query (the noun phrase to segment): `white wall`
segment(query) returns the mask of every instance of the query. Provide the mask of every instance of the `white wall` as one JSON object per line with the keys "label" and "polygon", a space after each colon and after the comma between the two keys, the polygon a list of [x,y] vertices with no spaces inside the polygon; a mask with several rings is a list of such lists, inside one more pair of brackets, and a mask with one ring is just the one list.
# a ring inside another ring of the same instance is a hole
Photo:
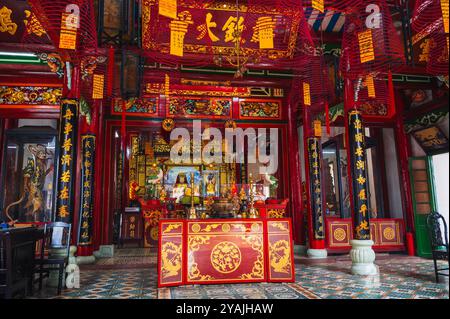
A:
{"label": "white wall", "polygon": [[382,130],[383,134],[383,139],[385,159],[386,176],[386,180],[389,199],[390,218],[403,218],[402,196],[400,190],[400,179],[396,146],[394,134],[394,130],[391,128],[385,128]]}
{"label": "white wall", "polygon": [[438,212],[443,215],[446,221],[447,225],[449,225],[449,152],[443,154],[437,155],[432,157],[433,165],[433,171],[435,187],[436,198],[437,202],[436,204]]}
{"label": "white wall", "polygon": [[55,129],[57,128],[57,120],[41,119],[19,119],[18,123],[18,127],[27,126],[49,126]]}

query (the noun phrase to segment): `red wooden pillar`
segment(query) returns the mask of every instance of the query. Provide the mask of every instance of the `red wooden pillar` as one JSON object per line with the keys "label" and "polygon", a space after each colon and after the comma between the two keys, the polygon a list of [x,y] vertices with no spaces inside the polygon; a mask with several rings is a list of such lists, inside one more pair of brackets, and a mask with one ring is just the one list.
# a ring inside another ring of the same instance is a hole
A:
{"label": "red wooden pillar", "polygon": [[289,144],[288,153],[286,149],[284,156],[288,156],[289,160],[289,169],[290,193],[291,202],[290,204],[293,221],[293,239],[296,244],[304,244],[303,211],[302,203],[301,174],[298,132],[296,122],[296,112],[291,101],[288,106],[288,142]]}
{"label": "red wooden pillar", "polygon": [[[347,157],[347,163],[349,163],[352,156],[349,146],[350,141],[349,136],[349,111],[353,108],[354,104],[354,87],[352,81],[346,78],[344,86],[344,125],[345,129],[344,136],[344,140]],[[352,225],[354,225],[354,213],[355,209],[353,201],[353,186],[351,165],[347,165],[347,171],[349,192],[350,202]]]}
{"label": "red wooden pillar", "polygon": [[309,246],[308,255],[312,257],[319,257],[309,253],[315,250],[324,250],[324,251],[321,257],[326,257],[325,243],[325,239],[315,239],[315,233],[313,217],[313,209],[311,203],[313,197],[311,193],[311,189],[310,185],[313,183],[312,179],[310,175],[309,168],[311,164],[309,160],[309,146],[308,139],[314,137],[311,126],[310,112],[308,106],[303,106],[303,144],[304,150],[305,172],[305,182],[307,186],[305,189],[307,197],[307,205],[306,209],[308,218],[307,217],[308,225],[308,236]]}
{"label": "red wooden pillar", "polygon": [[409,170],[409,165],[410,147],[407,134],[405,133],[403,117],[404,113],[404,103],[399,93],[396,97],[396,115],[395,136],[397,147],[401,181],[400,188],[401,186],[402,203],[406,224],[406,230],[409,232],[415,233],[414,218],[412,194]]}
{"label": "red wooden pillar", "polygon": [[97,141],[96,145],[95,174],[94,178],[96,187],[95,188],[94,201],[93,220],[93,249],[98,250],[101,240],[101,226],[102,214],[108,210],[102,208],[102,198],[106,193],[107,189],[103,183],[103,169],[104,143],[103,106],[102,101],[98,101],[96,116],[97,114],[96,123],[97,121],[96,131]]}

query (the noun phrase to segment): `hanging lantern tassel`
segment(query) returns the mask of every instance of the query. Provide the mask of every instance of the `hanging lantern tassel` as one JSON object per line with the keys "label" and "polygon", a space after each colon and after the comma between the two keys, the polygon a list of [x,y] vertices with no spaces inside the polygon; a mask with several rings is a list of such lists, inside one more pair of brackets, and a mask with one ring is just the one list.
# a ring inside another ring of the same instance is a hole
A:
{"label": "hanging lantern tassel", "polygon": [[325,114],[326,130],[326,131],[329,136],[331,132],[330,127],[330,120],[329,109],[329,105],[328,101],[325,101]]}
{"label": "hanging lantern tassel", "polygon": [[114,48],[111,46],[108,50],[108,56],[107,75],[107,95],[110,96],[112,95],[114,78],[114,62],[115,64],[114,57]]}
{"label": "hanging lantern tassel", "polygon": [[394,89],[392,73],[391,70],[389,70],[388,75],[388,84],[389,96],[388,115],[390,116],[394,114],[395,112],[396,107],[395,102],[395,93]]}
{"label": "hanging lantern tassel", "polygon": [[125,152],[126,146],[125,141],[126,143],[126,137],[125,139],[126,132],[125,125],[126,115],[125,117],[126,104],[126,100],[122,100],[122,104],[121,121],[121,142],[122,152]]}

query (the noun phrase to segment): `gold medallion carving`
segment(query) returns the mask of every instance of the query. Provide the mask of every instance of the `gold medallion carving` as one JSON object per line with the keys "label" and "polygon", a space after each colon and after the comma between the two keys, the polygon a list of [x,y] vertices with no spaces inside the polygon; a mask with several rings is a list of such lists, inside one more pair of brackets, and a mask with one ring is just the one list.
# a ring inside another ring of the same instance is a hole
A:
{"label": "gold medallion carving", "polygon": [[334,238],[338,241],[341,241],[345,240],[346,237],[346,233],[344,229],[342,228],[336,228],[333,233]]}
{"label": "gold medallion carving", "polygon": [[230,273],[236,270],[240,266],[241,260],[241,253],[239,247],[234,243],[225,241],[217,244],[213,249],[211,253],[211,258],[210,256],[211,264],[214,269],[221,273]]}
{"label": "gold medallion carving", "polygon": [[383,235],[385,239],[389,240],[393,240],[395,237],[395,232],[393,228],[391,227],[386,227],[383,231]]}
{"label": "gold medallion carving", "polygon": [[198,224],[196,223],[192,225],[192,232],[197,233],[201,230],[201,226]]}

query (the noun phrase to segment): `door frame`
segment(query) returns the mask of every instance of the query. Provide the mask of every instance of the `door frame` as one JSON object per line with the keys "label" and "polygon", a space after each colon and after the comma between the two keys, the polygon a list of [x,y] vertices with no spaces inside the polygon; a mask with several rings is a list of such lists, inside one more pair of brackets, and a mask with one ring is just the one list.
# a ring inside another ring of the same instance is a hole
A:
{"label": "door frame", "polygon": [[[417,255],[421,257],[431,258],[431,243],[430,243],[428,231],[426,227],[426,219],[429,214],[417,214],[416,210],[417,208],[417,202],[415,198],[415,186],[412,164],[413,160],[424,160],[426,165],[426,171],[428,183],[428,192],[429,196],[430,214],[432,211],[436,211],[436,201],[435,192],[434,177],[432,161],[432,156],[425,155],[427,156],[422,156],[410,157],[408,165],[410,174],[412,197],[413,211],[415,231],[416,247]],[[425,231],[421,231],[422,227],[425,226]],[[425,243],[428,245],[425,248]]]}

